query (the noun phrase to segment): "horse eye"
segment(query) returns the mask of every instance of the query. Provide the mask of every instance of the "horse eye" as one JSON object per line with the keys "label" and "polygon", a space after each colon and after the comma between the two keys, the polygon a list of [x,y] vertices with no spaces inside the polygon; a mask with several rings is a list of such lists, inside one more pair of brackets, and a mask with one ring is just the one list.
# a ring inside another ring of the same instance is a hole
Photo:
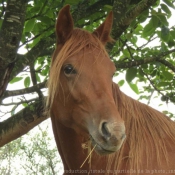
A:
{"label": "horse eye", "polygon": [[64,69],[64,74],[68,76],[68,75],[72,74],[76,74],[76,70],[74,68],[71,64],[69,64],[65,66]]}

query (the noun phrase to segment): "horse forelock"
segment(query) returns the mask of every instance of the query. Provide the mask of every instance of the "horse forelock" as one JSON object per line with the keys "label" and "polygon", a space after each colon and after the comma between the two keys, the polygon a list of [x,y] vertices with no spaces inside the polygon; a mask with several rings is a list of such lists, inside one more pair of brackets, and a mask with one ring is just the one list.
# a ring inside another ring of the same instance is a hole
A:
{"label": "horse forelock", "polygon": [[58,92],[59,91],[58,87],[60,84],[59,78],[60,76],[61,69],[65,61],[72,56],[77,54],[78,53],[86,47],[96,48],[100,48],[104,53],[104,54],[108,54],[107,53],[104,46],[96,36],[87,31],[77,28],[73,30],[71,35],[70,37],[62,47],[60,50],[56,50],[60,47],[57,47],[53,55],[52,61],[51,64],[49,79],[47,86],[48,86],[48,94],[46,102],[46,108],[49,109],[50,109],[54,100],[54,98]]}
{"label": "horse forelock", "polygon": [[[124,144],[118,152],[112,155],[108,155],[108,163],[106,169],[112,169],[113,166],[114,169],[120,170],[121,166],[122,166],[123,162],[127,160],[127,164],[130,170],[137,170],[136,174],[139,174],[138,170],[142,170],[143,161],[146,160],[146,164],[152,162],[155,153],[157,162],[161,168],[162,160],[166,161],[168,166],[168,159],[167,140],[164,138],[169,138],[175,145],[175,123],[163,114],[158,111],[131,98],[126,95],[120,91],[116,85],[114,92],[115,91],[114,97],[116,102],[117,107],[122,118],[125,122],[126,132],[127,137]],[[125,146],[127,145],[129,149],[129,155],[126,155]],[[172,146],[168,145],[170,147]]]}

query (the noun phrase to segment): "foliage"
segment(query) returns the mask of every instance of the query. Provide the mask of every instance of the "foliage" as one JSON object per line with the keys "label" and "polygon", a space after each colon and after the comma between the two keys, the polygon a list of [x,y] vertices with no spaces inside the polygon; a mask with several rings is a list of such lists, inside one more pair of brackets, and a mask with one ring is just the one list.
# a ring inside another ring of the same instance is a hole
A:
{"label": "foliage", "polygon": [[[126,68],[126,79],[122,82],[127,81],[130,87],[136,94],[140,94],[140,101],[143,97],[148,100],[151,98],[154,91],[158,92],[158,95],[161,96],[161,100],[167,103],[170,102],[174,103],[175,101],[174,81],[175,75],[174,47],[175,43],[175,27],[172,23],[172,17],[170,21],[170,18],[174,12],[175,7],[172,1],[163,0],[165,1],[157,1],[156,5],[140,14],[139,17],[132,21],[126,32],[121,35],[112,51],[112,55],[115,59],[116,67],[122,68]],[[143,82],[145,85],[142,84],[143,87],[138,87],[140,82]],[[149,94],[144,97],[144,93]],[[120,74],[117,71],[116,75]],[[139,92],[140,88],[143,89]],[[123,70],[117,69],[123,72]]]}
{"label": "foliage", "polygon": [[60,158],[58,154],[55,142],[51,133],[48,132],[52,132],[50,127],[48,126],[48,122],[44,122],[36,128],[27,134],[12,142],[7,144],[2,148],[0,150],[0,174],[6,174],[15,175],[13,174],[23,175],[34,174],[41,175],[45,174],[50,175],[55,175],[62,171],[61,163]]}

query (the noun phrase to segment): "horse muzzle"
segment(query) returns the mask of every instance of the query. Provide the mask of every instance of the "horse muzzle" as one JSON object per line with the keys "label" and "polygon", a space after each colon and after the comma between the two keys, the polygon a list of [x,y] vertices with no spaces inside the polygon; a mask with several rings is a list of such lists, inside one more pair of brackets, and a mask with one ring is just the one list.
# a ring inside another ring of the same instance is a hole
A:
{"label": "horse muzzle", "polygon": [[101,122],[98,131],[90,132],[91,140],[92,144],[95,148],[95,151],[100,154],[102,155],[106,154],[110,154],[115,152],[119,150],[121,147],[126,137],[125,131],[125,127],[123,121],[122,123],[110,122]]}

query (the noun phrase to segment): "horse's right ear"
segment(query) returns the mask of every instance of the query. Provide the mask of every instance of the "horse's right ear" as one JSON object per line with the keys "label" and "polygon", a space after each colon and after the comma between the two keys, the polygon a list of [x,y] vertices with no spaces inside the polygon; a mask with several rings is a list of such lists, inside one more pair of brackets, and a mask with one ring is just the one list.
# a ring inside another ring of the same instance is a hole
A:
{"label": "horse's right ear", "polygon": [[64,44],[69,37],[73,29],[73,21],[72,17],[70,13],[70,7],[71,6],[67,5],[63,7],[60,11],[57,19],[56,26],[57,43],[57,45],[60,44]]}
{"label": "horse's right ear", "polygon": [[111,11],[108,15],[106,19],[93,33],[93,34],[97,36],[104,45],[108,42],[114,41],[113,40],[110,36],[111,31],[113,22],[113,12]]}

